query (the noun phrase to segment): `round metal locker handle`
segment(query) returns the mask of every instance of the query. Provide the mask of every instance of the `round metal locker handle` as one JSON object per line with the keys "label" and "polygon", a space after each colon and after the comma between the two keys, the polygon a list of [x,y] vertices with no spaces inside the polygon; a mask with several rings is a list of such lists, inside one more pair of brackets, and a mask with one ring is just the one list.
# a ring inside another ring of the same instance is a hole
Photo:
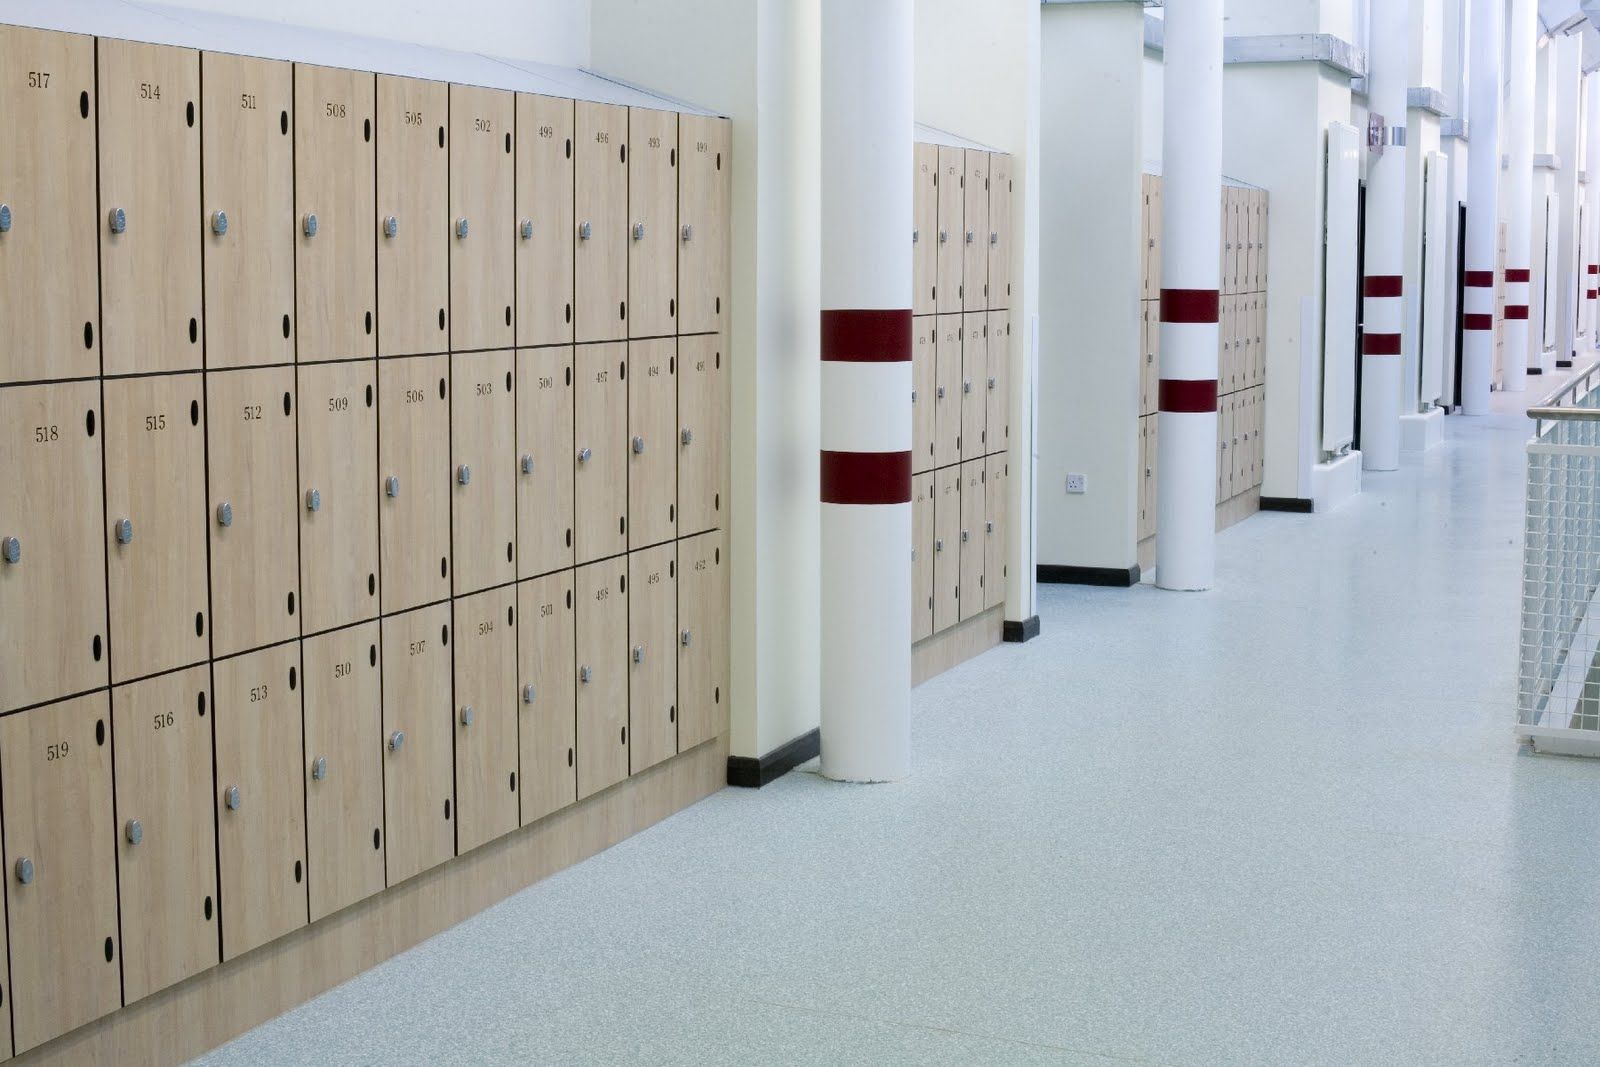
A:
{"label": "round metal locker handle", "polygon": [[316,214],[312,212],[309,212],[304,215],[302,225],[304,235],[309,238],[313,238],[317,235],[318,229],[318,220]]}
{"label": "round metal locker handle", "polygon": [[589,240],[592,235],[592,227],[591,223],[586,221],[579,224],[578,231],[578,236],[580,240]]}
{"label": "round metal locker handle", "polygon": [[968,543],[970,539],[969,531],[963,530],[960,535],[962,543]]}
{"label": "round metal locker handle", "polygon": [[523,454],[520,459],[521,472],[526,475],[530,475],[534,472],[535,466],[534,459],[531,454]]}
{"label": "round metal locker handle", "polygon": [[397,752],[402,748],[405,738],[404,732],[397,730],[392,733],[388,740],[388,747],[391,752]]}
{"label": "round metal locker handle", "polygon": [[986,522],[986,533],[992,533],[994,529],[994,525],[992,521],[990,522]]}
{"label": "round metal locker handle", "polygon": [[525,704],[534,704],[536,696],[536,690],[534,684],[525,684],[522,690],[522,699]]}
{"label": "round metal locker handle", "polygon": [[216,518],[219,525],[223,527],[230,527],[233,521],[233,511],[230,503],[224,502],[219,504],[216,510]]}
{"label": "round metal locker handle", "polygon": [[455,234],[458,239],[464,239],[468,236],[469,230],[469,220],[465,217],[458,217],[455,222]]}
{"label": "round metal locker handle", "polygon": [[975,243],[975,233],[971,230],[967,230],[965,236],[965,241],[968,245]]}
{"label": "round metal locker handle", "polygon": [[692,239],[693,233],[692,225],[688,224],[683,224],[681,231],[681,241],[688,242]]}
{"label": "round metal locker handle", "polygon": [[992,245],[997,245],[998,239],[998,235],[996,231],[991,231],[989,243]]}
{"label": "round metal locker handle", "polygon": [[11,229],[13,218],[12,211],[9,205],[0,203],[0,233],[7,232]]}
{"label": "round metal locker handle", "polygon": [[590,666],[580,666],[579,673],[579,681],[586,684],[590,682],[592,678],[592,672]]}
{"label": "round metal locker handle", "polygon": [[692,632],[688,629],[681,630],[680,643],[682,647],[689,647],[691,644]]}
{"label": "round metal locker handle", "polygon": [[458,484],[465,486],[469,484],[471,479],[471,469],[469,464],[460,464],[457,469],[457,478]]}
{"label": "round metal locker handle", "polygon": [[400,479],[396,476],[390,475],[385,480],[385,489],[387,496],[394,498],[400,496]]}
{"label": "round metal locker handle", "polygon": [[642,664],[645,659],[645,649],[643,645],[633,647],[632,654],[632,659],[635,664]]}
{"label": "round metal locker handle", "polygon": [[916,403],[918,399],[918,391],[914,389],[911,392],[911,399],[912,403]]}
{"label": "round metal locker handle", "polygon": [[912,238],[912,242],[914,245],[919,243],[920,237],[920,230],[914,228]]}
{"label": "round metal locker handle", "polygon": [[33,861],[26,857],[22,857],[17,860],[14,867],[15,875],[20,884],[27,885],[33,882],[35,873]]}
{"label": "round metal locker handle", "polygon": [[389,215],[384,218],[382,225],[382,230],[386,238],[393,238],[397,236],[398,232],[398,218],[393,215]]}
{"label": "round metal locker handle", "polygon": [[997,384],[996,377],[990,376],[987,380],[988,389],[992,391],[995,389]]}
{"label": "round metal locker handle", "polygon": [[461,707],[459,715],[460,722],[463,727],[469,727],[473,724],[475,716],[474,710],[471,705]]}
{"label": "round metal locker handle", "polygon": [[311,512],[316,512],[320,510],[321,503],[320,490],[313,488],[306,491],[305,502],[307,510]]}
{"label": "round metal locker handle", "polygon": [[635,223],[632,228],[632,236],[635,241],[643,240],[646,233],[646,229],[644,223]]}
{"label": "round metal locker handle", "polygon": [[940,399],[944,398],[946,395],[946,386],[938,386],[936,389],[936,397]]}
{"label": "round metal locker handle", "polygon": [[936,539],[935,546],[936,552],[942,552],[943,547],[943,543],[942,539]]}
{"label": "round metal locker handle", "polygon": [[116,538],[119,544],[126,545],[132,542],[134,533],[131,519],[121,518],[115,524],[115,530]]}
{"label": "round metal locker handle", "polygon": [[971,390],[971,384],[970,380],[965,380],[963,383],[963,394],[970,394]]}
{"label": "round metal locker handle", "polygon": [[15,564],[20,562],[21,554],[20,540],[14,536],[7,536],[0,544],[0,557],[8,564]]}
{"label": "round metal locker handle", "polygon": [[522,240],[529,240],[533,237],[534,231],[534,225],[532,219],[522,219],[519,225],[519,233]]}
{"label": "round metal locker handle", "polygon": [[229,786],[225,793],[225,804],[229,810],[237,811],[242,808],[242,794],[238,786]]}
{"label": "round metal locker handle", "polygon": [[948,242],[948,231],[940,230],[938,236],[938,243],[943,244]]}
{"label": "round metal locker handle", "polygon": [[632,439],[632,451],[636,454],[642,454],[645,450],[645,442],[642,436],[634,436]]}
{"label": "round metal locker handle", "polygon": [[210,221],[212,232],[218,236],[222,236],[226,234],[228,230],[228,217],[225,211],[219,209],[212,213]]}
{"label": "round metal locker handle", "polygon": [[681,443],[686,446],[691,444],[693,439],[693,431],[689,428],[685,428],[681,430],[680,437]]}
{"label": "round metal locker handle", "polygon": [[579,463],[587,462],[591,457],[591,450],[586,447],[579,449],[577,455],[577,459]]}
{"label": "round metal locker handle", "polygon": [[110,231],[114,234],[123,234],[126,230],[127,222],[126,211],[122,208],[118,207],[110,210],[108,214],[108,222]]}
{"label": "round metal locker handle", "polygon": [[312,778],[317,781],[326,780],[328,769],[328,765],[326,757],[319,757],[313,762],[312,769]]}
{"label": "round metal locker handle", "polygon": [[136,846],[142,842],[143,833],[141,821],[135,818],[128,820],[125,826],[125,837],[129,844]]}

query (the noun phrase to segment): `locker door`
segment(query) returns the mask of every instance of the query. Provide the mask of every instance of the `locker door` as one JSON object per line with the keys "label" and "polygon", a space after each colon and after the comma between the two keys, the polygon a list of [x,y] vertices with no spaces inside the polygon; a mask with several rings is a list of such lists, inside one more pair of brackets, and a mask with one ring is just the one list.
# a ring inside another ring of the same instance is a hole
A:
{"label": "locker door", "polygon": [[1265,343],[1267,334],[1267,301],[1264,294],[1256,300],[1254,328],[1256,345],[1255,354],[1256,358],[1254,376],[1255,384],[1262,385],[1265,380],[1265,376],[1267,352]]}
{"label": "locker door", "polygon": [[454,601],[455,764],[458,840],[458,852],[464,853],[515,829],[520,824],[518,795],[519,725],[517,674],[516,588],[505,586]]}
{"label": "locker door", "polygon": [[963,595],[959,598],[959,613],[962,620],[980,614],[985,606],[986,511],[985,506],[986,489],[985,460],[981,458],[961,464],[961,506],[959,563],[960,587]]}
{"label": "locker door", "polygon": [[629,776],[628,720],[628,606],[626,558],[618,558],[578,568],[575,574],[576,597],[577,727],[577,784],[579,800],[588,797]]}
{"label": "locker door", "polygon": [[209,665],[204,665],[114,688],[111,695],[118,891],[125,920],[122,927],[124,1003],[130,1004],[218,963],[216,827],[212,798],[213,756]]}
{"label": "locker door", "polygon": [[386,884],[393,886],[455,855],[452,677],[450,642],[451,605],[441,604],[381,619],[383,691],[382,718]]}
{"label": "locker door", "polygon": [[988,376],[985,385],[987,400],[985,447],[990,454],[1009,448],[1009,403],[1010,399],[1009,372],[1011,346],[1009,312],[990,312],[987,318],[988,328],[987,360]]}
{"label": "locker door", "polygon": [[958,315],[936,317],[937,339],[935,349],[936,380],[934,406],[935,441],[933,466],[942,467],[958,462],[962,454],[962,317]]}
{"label": "locker door", "polygon": [[962,527],[961,490],[961,467],[953,466],[935,471],[935,492],[934,515],[935,529],[934,552],[934,632],[944,631],[959,621],[960,557],[960,535]]}
{"label": "locker door", "polygon": [[575,336],[578,342],[623,339],[626,335],[627,264],[629,237],[627,221],[627,107],[580,101],[575,104],[575,199],[576,241],[574,259]]}
{"label": "locker door", "polygon": [[[295,294],[294,241],[293,67],[291,63],[208,52],[201,54],[201,172],[203,198],[198,205],[204,272],[206,366],[214,368],[293,362],[295,357],[293,326]],[[195,216],[182,215],[183,236],[191,234]]]}
{"label": "locker door", "polygon": [[100,373],[97,326],[99,314],[97,160],[95,104],[95,37],[0,25],[0,114],[5,115],[10,150],[0,153],[0,216],[9,220],[0,240],[0,382],[89,377]]}
{"label": "locker door", "polygon": [[625,368],[626,346],[619,344],[577,347],[575,354],[575,549],[579,563],[617,554],[626,550],[627,474],[628,446]]}
{"label": "locker door", "polygon": [[936,286],[938,263],[938,191],[936,181],[938,170],[938,147],[930,144],[918,143],[914,145],[913,246],[913,315],[932,315],[937,311]]}
{"label": "locker door", "polygon": [[118,910],[108,695],[99,692],[0,719],[0,775],[10,936],[11,1018],[18,1055],[114,1010],[120,1005],[121,983],[117,954]]}
{"label": "locker door", "polygon": [[1146,463],[1145,478],[1148,497],[1148,517],[1149,535],[1154,537],[1159,531],[1159,499],[1158,495],[1159,475],[1159,417],[1150,417],[1146,420]]}
{"label": "locker door", "polygon": [[[1141,299],[1146,301],[1156,298],[1159,294],[1154,290],[1151,272],[1151,251],[1153,244],[1151,220],[1152,198],[1151,188],[1153,179],[1150,174],[1140,174],[1141,216],[1141,242],[1140,246],[1141,274]],[[998,167],[998,160],[991,166]]]}
{"label": "locker door", "polygon": [[204,400],[203,375],[195,374],[117,379],[105,381],[105,496],[108,520],[105,527],[113,682],[120,682],[208,659],[207,625],[205,431],[202,422]]}
{"label": "locker door", "polygon": [[379,624],[376,620],[303,640],[306,828],[309,909],[312,922],[383,890],[385,883],[383,840],[383,792],[381,678],[378,652]]}
{"label": "locker door", "polygon": [[628,337],[663,337],[676,332],[677,252],[677,188],[678,114],[671,111],[628,108],[628,142],[632,147],[628,167],[628,220],[629,234],[628,265]]}
{"label": "locker door", "polygon": [[574,480],[574,447],[573,348],[569,346],[520,350],[517,354],[517,422],[518,468],[517,480],[518,576],[527,577],[569,567],[573,564]]}
{"label": "locker door", "polygon": [[449,561],[451,542],[450,515],[451,466],[450,462],[449,355],[380,360],[378,368],[379,410],[378,478],[382,612],[390,614],[447,598],[450,594]]}
{"label": "locker door", "polygon": [[726,305],[730,291],[731,159],[731,123],[725,119],[680,114],[679,230],[677,235],[678,329],[681,334],[724,331]]}
{"label": "locker door", "polygon": [[1008,563],[1009,461],[1005,455],[995,454],[986,459],[986,478],[984,498],[985,521],[985,608],[1004,605],[1007,592]]}
{"label": "locker door", "polygon": [[1244,272],[1244,287],[1246,291],[1254,292],[1259,290],[1258,278],[1259,238],[1258,231],[1260,191],[1252,190],[1247,194],[1245,206],[1246,250],[1246,264]]}
{"label": "locker door", "polygon": [[964,222],[964,153],[960,148],[939,147],[938,152],[939,168],[938,229],[937,238],[936,311],[941,314],[962,312],[963,308]]}
{"label": "locker door", "polygon": [[298,636],[298,555],[294,367],[211,372],[206,375],[211,589],[213,605],[213,655],[221,656]]}
{"label": "locker door", "polygon": [[1217,442],[1216,469],[1216,503],[1220,504],[1227,499],[1227,492],[1225,471],[1228,459],[1227,451],[1226,400],[1219,396],[1216,426]]}
{"label": "locker door", "polygon": [[722,335],[698,335],[678,340],[678,435],[677,527],[680,534],[690,534],[725,525],[721,504],[728,485],[728,402]]}
{"label": "locker door", "polygon": [[729,664],[728,598],[730,565],[726,553],[726,531],[716,531],[677,541],[678,581],[678,725],[677,750],[684,753],[728,730],[727,706],[720,699],[728,687]]}
{"label": "locker door", "polygon": [[300,642],[291,641],[214,663],[216,792],[223,958],[232,960],[309,922],[305,864],[307,840],[302,708],[299,686]]}
{"label": "locker door", "polygon": [[516,231],[514,181],[513,128],[516,120],[513,92],[451,84],[450,89],[450,242],[451,348],[456,351],[508,347],[514,343],[515,257]]}
{"label": "locker door", "polygon": [[1159,299],[1162,283],[1164,246],[1162,213],[1164,200],[1163,183],[1161,177],[1155,175],[1152,179],[1151,220],[1152,241],[1151,256],[1152,292],[1154,297]]}
{"label": "locker door", "polygon": [[103,368],[105,374],[142,373],[200,368],[201,256],[197,219],[200,202],[199,60],[194,50],[102,38],[98,42],[100,230],[100,280]]}
{"label": "locker door", "polygon": [[447,83],[378,74],[376,81],[376,244],[378,320],[377,351],[382,356],[445,352],[449,347],[450,254],[449,152],[447,130],[449,91]]}
{"label": "locker door", "polygon": [[1242,491],[1243,471],[1241,464],[1241,433],[1244,414],[1242,393],[1228,398],[1226,415],[1227,425],[1227,439],[1229,443],[1229,468],[1226,475],[1229,499],[1236,496]]}
{"label": "locker door", "polygon": [[677,427],[677,340],[668,338],[628,343],[628,531],[630,548],[638,548],[673,539],[676,535],[677,467],[678,440]]}
{"label": "locker door", "polygon": [[515,264],[517,297],[516,342],[521,346],[571,343],[573,307],[574,178],[573,173],[574,101],[519,92],[516,97],[516,199],[517,234]]}
{"label": "locker door", "polygon": [[961,444],[963,457],[981,457],[987,450],[987,393],[988,361],[987,315],[980,312],[962,316],[962,364],[960,384],[961,400]]}
{"label": "locker door", "polygon": [[1011,156],[997,153],[992,155],[990,165],[989,245],[988,260],[989,286],[989,307],[1009,308],[1013,306],[1011,279],[1013,161]]}
{"label": "locker door", "polygon": [[1151,420],[1148,416],[1141,416],[1138,421],[1138,460],[1136,489],[1138,505],[1136,535],[1137,541],[1142,542],[1151,535],[1150,510],[1152,503],[1149,496],[1149,428]]}
{"label": "locker door", "polygon": [[989,305],[988,251],[990,182],[989,175],[990,155],[986,151],[966,150],[964,154],[964,174],[963,287],[963,311],[970,312],[986,310]]}
{"label": "locker door", "polygon": [[452,355],[451,450],[453,592],[460,595],[515,580],[516,500],[517,458],[515,447],[514,353],[508,351]]}
{"label": "locker door", "polygon": [[1157,299],[1143,302],[1143,313],[1142,350],[1140,356],[1140,385],[1141,389],[1140,416],[1152,414],[1156,409],[1159,371],[1156,353],[1160,335],[1159,306]]}
{"label": "locker door", "polygon": [[935,475],[930,472],[913,475],[913,535],[912,556],[913,570],[912,593],[912,641],[916,642],[933,635],[934,551],[934,489]]}
{"label": "locker door", "polygon": [[1218,336],[1219,340],[1219,393],[1226,394],[1235,388],[1236,376],[1234,334],[1234,297],[1224,296],[1220,299]]}
{"label": "locker door", "polygon": [[0,549],[0,711],[62,697],[108,683],[104,644],[106,619],[104,572],[98,382],[85,382],[0,389]]}
{"label": "locker door", "polygon": [[295,64],[295,252],[298,358],[302,363],[375,355],[375,158],[372,134],[375,99],[374,75],[356,71]]}
{"label": "locker door", "polygon": [[576,801],[576,701],[575,685],[576,633],[573,572],[569,569],[519,583],[517,606],[520,723],[519,727],[521,824],[526,825]]}
{"label": "locker door", "polygon": [[377,463],[376,364],[375,360],[302,367],[298,369],[301,404],[299,422],[300,514],[300,551],[303,633],[313,633],[376,617],[379,609],[379,557]]}
{"label": "locker door", "polygon": [[936,366],[935,345],[936,320],[933,316],[913,317],[913,390],[912,394],[914,447],[912,452],[913,472],[919,472],[931,469],[934,459]]}
{"label": "locker door", "polygon": [[678,750],[677,707],[677,544],[668,543],[628,555],[628,576],[633,591],[629,605],[629,681],[630,773],[636,774],[676,754]]}

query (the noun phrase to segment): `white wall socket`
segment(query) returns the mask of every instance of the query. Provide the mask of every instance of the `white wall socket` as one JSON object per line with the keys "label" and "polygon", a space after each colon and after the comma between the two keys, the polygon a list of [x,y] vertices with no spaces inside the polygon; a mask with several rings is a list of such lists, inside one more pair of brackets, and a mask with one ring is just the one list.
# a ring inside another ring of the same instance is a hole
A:
{"label": "white wall socket", "polygon": [[1087,492],[1086,479],[1086,475],[1079,473],[1068,473],[1066,477],[1066,492],[1069,494],[1084,494]]}

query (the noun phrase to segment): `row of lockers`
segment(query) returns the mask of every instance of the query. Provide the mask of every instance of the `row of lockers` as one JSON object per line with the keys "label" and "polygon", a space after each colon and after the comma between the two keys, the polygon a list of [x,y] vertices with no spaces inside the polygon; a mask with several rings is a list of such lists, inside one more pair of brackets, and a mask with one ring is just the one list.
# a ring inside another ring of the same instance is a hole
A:
{"label": "row of lockers", "polygon": [[0,28],[0,105],[8,145],[0,167],[0,383],[597,341],[720,331],[726,320],[731,162],[729,123],[712,118],[8,26]]}
{"label": "row of lockers", "polygon": [[1004,453],[913,476],[913,528],[912,639],[917,642],[1004,603],[1007,572],[1006,529],[1009,459]]}
{"label": "row of lockers", "polygon": [[0,959],[8,960],[10,1001],[0,1013],[0,1056],[23,1051],[335,912],[720,735],[726,725],[728,564],[723,532],[716,531],[609,560],[0,717],[0,781],[9,948],[0,925]]}
{"label": "row of lockers", "polygon": [[[1268,196],[1265,190],[1225,185],[1221,192],[1220,288],[1223,295],[1266,291]],[[1142,227],[1142,299],[1159,299],[1162,287],[1162,179],[1160,175],[1141,175]]]}
{"label": "row of lockers", "polygon": [[[1264,384],[1266,368],[1265,332],[1266,328],[1266,295],[1261,292],[1221,297],[1218,351],[1218,393],[1224,395]],[[1159,301],[1142,301],[1140,389],[1140,417],[1153,414],[1158,410],[1161,330]]]}
{"label": "row of lockers", "polygon": [[[1217,428],[1216,501],[1219,506],[1261,486],[1263,477],[1264,386],[1255,386],[1219,398]],[[1141,542],[1157,534],[1159,415],[1147,415],[1139,418],[1139,465],[1142,473],[1138,490],[1137,538]]]}
{"label": "row of lockers", "polygon": [[913,317],[913,473],[919,473],[1004,451],[1009,447],[1009,388],[1010,316],[1006,310],[956,315],[920,316]]}
{"label": "row of lockers", "polygon": [[1012,157],[1006,154],[921,143],[914,145],[913,311],[914,315],[949,314],[1012,307],[1012,289],[1010,273],[1013,180]]}
{"label": "row of lockers", "polygon": [[0,712],[408,609],[727,525],[727,419],[720,336],[690,337],[14,386],[0,392]]}

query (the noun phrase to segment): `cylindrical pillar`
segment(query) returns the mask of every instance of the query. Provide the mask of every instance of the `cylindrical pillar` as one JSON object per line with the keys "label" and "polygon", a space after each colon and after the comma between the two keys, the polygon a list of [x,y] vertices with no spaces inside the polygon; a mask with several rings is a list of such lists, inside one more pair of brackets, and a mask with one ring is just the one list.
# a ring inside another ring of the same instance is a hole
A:
{"label": "cylindrical pillar", "polygon": [[821,757],[823,775],[851,782],[904,779],[910,771],[911,598],[912,302],[912,247],[906,236],[913,228],[913,0],[824,0],[821,11],[821,318],[821,634]]}
{"label": "cylindrical pillar", "polygon": [[1534,97],[1537,66],[1537,0],[1511,0],[1506,31],[1508,74],[1508,96],[1505,124],[1507,158],[1504,205],[1507,229],[1503,386],[1508,392],[1525,390],[1531,343],[1529,325],[1532,249],[1532,192],[1535,101]]}
{"label": "cylindrical pillar", "polygon": [[1186,0],[1165,8],[1163,118],[1163,250],[1160,305],[1162,347],[1159,386],[1157,586],[1173,590],[1205,590],[1214,585],[1220,258],[1222,122],[1222,0]]}
{"label": "cylindrical pillar", "polygon": [[1501,161],[1501,52],[1503,45],[1503,0],[1471,0],[1470,19],[1471,52],[1468,120],[1470,124],[1467,223],[1463,301],[1463,352],[1460,388],[1462,413],[1469,415],[1489,414],[1495,340],[1495,274],[1497,266]]}
{"label": "cylindrical pillar", "polygon": [[1385,0],[1370,7],[1368,102],[1370,110],[1387,122],[1381,150],[1369,152],[1365,224],[1360,446],[1364,470],[1392,471],[1400,465],[1403,346],[1416,340],[1406,336],[1404,309],[1404,234],[1407,187],[1406,148],[1409,0]]}
{"label": "cylindrical pillar", "polygon": [[1583,322],[1588,333],[1590,349],[1600,348],[1600,261],[1600,72],[1584,75],[1584,101],[1580,130],[1585,146],[1587,183],[1579,193],[1583,197],[1585,229],[1580,241],[1581,248],[1579,289],[1583,299]]}

